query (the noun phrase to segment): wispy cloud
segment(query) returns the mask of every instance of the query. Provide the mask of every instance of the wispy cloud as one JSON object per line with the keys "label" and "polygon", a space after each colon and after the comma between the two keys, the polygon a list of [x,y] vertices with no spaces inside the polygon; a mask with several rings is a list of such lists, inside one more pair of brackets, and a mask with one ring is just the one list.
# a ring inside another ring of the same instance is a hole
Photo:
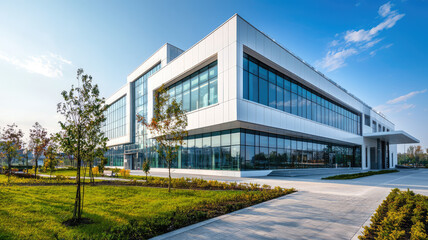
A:
{"label": "wispy cloud", "polygon": [[[384,39],[382,38],[377,38],[382,30],[393,28],[397,22],[405,16],[405,14],[399,14],[397,10],[392,10],[393,4],[388,2],[379,7],[378,14],[383,20],[377,25],[369,29],[349,30],[342,34],[336,34],[336,37],[340,37],[332,41],[329,45],[329,50],[324,58],[316,62],[316,66],[320,67],[328,71],[332,71],[346,65],[345,59],[358,54],[372,48]],[[389,44],[378,48],[383,49],[391,47],[393,45]],[[374,56],[377,50],[370,51],[370,56]]]}
{"label": "wispy cloud", "polygon": [[72,63],[71,61],[66,59],[61,56],[56,54],[50,53],[46,55],[37,56],[30,56],[23,59],[19,59],[15,57],[11,56],[11,57],[4,54],[0,53],[0,59],[13,65],[18,68],[23,69],[29,72],[39,74],[51,78],[55,78],[63,76],[63,65],[71,65]]}
{"label": "wispy cloud", "polygon": [[419,94],[421,94],[427,92],[427,88],[423,90],[417,91],[413,91],[407,94],[398,97],[387,101],[386,104],[380,105],[374,108],[378,111],[385,113],[397,113],[406,110],[411,109],[416,107],[416,104],[406,103],[407,100]]}
{"label": "wispy cloud", "polygon": [[391,47],[394,45],[391,43],[386,45],[385,45],[381,47],[370,52],[370,56],[374,56],[377,52],[383,49],[386,49]]}
{"label": "wispy cloud", "polygon": [[406,104],[402,104],[388,105],[389,104],[380,105],[376,107],[374,107],[374,109],[383,113],[398,113],[403,111],[406,110],[414,108],[416,106],[413,104],[408,104],[404,103]]}
{"label": "wispy cloud", "polygon": [[345,66],[345,59],[349,57],[358,53],[356,49],[352,48],[348,48],[350,49],[335,50],[329,51],[321,63],[319,64],[318,65],[325,69],[329,70],[327,71],[332,71],[338,68]]}
{"label": "wispy cloud", "polygon": [[428,90],[426,89],[419,91],[414,91],[409,93],[396,98],[391,100],[387,101],[387,104],[395,104],[401,102],[403,102],[418,94],[421,94],[426,92]]}

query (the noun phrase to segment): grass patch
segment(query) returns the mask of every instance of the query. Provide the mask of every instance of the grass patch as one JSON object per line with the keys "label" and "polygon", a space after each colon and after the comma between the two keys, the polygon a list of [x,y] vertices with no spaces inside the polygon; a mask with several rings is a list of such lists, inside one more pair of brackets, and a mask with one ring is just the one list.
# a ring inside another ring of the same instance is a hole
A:
{"label": "grass patch", "polygon": [[389,173],[400,172],[397,170],[381,170],[379,171],[371,171],[359,173],[351,174],[344,174],[326,177],[321,179],[325,180],[343,180],[359,178],[364,177],[381,174],[385,174]]}
{"label": "grass patch", "polygon": [[[266,188],[253,191],[249,188],[248,190],[219,190],[215,191],[182,189],[174,189],[169,195],[166,188],[159,188],[136,186],[118,186],[98,185],[94,186],[86,185],[83,216],[88,218],[94,223],[72,227],[68,227],[61,224],[64,220],[70,219],[72,213],[75,193],[75,186],[61,185],[36,186],[0,185],[0,239],[128,239],[136,235],[141,239],[149,238],[175,229],[271,199],[294,192],[294,189]],[[0,175],[0,182],[7,182],[7,176]],[[35,179],[30,179],[34,181],[46,181]]]}
{"label": "grass patch", "polygon": [[370,226],[366,226],[362,236],[358,239],[428,239],[427,231],[428,227],[428,197],[417,194],[411,191],[401,191],[398,189],[393,189],[391,192],[378,208],[372,217]]}

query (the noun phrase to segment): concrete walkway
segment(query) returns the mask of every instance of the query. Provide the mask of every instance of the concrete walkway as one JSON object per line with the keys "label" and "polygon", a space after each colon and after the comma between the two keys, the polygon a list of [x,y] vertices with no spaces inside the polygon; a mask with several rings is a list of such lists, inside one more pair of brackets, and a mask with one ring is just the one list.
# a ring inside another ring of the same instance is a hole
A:
{"label": "concrete walkway", "polygon": [[[289,187],[295,187],[299,192],[273,200],[229,214],[212,219],[156,237],[155,239],[330,239],[357,239],[363,225],[368,223],[371,216],[378,206],[388,194],[392,188],[396,187],[404,190],[408,188],[424,195],[428,195],[428,170],[402,170],[398,173],[379,175],[352,180],[320,180],[321,176],[284,178],[286,177],[240,178],[228,178],[223,180],[241,182],[252,182],[274,186]],[[198,176],[204,178],[222,180],[221,177]],[[152,173],[152,175],[162,176],[163,174]]]}

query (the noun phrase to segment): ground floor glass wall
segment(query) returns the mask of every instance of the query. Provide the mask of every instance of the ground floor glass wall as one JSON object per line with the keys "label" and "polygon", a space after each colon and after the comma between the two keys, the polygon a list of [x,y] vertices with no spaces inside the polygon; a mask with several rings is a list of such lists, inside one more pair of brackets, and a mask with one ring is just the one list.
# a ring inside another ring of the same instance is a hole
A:
{"label": "ground floor glass wall", "polygon": [[109,166],[113,166],[122,167],[124,164],[124,145],[119,145],[117,146],[109,147],[108,151],[105,154],[105,158],[106,156],[108,161],[107,164]]}
{"label": "ground floor glass wall", "polygon": [[[179,151],[177,159],[172,164],[172,168],[193,169],[222,170],[261,170],[295,168],[317,168],[321,167],[325,168],[344,167],[361,167],[361,147],[339,145],[305,139],[293,138],[285,136],[243,129],[229,130],[189,136],[185,139],[183,147]],[[151,166],[155,168],[162,168],[166,167],[165,162],[158,158],[154,151],[145,151],[142,149],[134,159],[138,162],[133,166],[142,166],[142,162],[146,157],[145,153],[148,153],[147,158],[150,159]],[[124,147],[113,147],[108,153],[109,165],[114,166],[123,166]],[[120,151],[122,151],[122,157],[120,157]]]}

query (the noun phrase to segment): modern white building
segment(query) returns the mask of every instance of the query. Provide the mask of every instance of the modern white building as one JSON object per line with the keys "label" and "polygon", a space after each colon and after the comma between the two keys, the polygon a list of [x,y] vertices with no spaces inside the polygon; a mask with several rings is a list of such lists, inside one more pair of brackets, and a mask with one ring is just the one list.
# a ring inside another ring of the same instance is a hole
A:
{"label": "modern white building", "polygon": [[249,176],[266,175],[277,169],[314,168],[352,168],[373,169],[394,168],[397,163],[397,144],[420,142],[405,132],[396,130],[394,124],[362,101],[319,72],[246,21],[238,15],[235,15],[186,51],[166,43],[127,77],[127,83],[106,101],[110,105],[104,130],[109,138],[108,165],[140,170],[144,159],[150,159],[152,168],[163,169],[166,165],[148,150],[153,145],[150,134],[134,119],[137,113],[150,119],[153,113],[153,97],[155,90],[165,83],[171,96],[182,102],[188,117],[188,136],[173,166],[176,172],[237,176]]}

